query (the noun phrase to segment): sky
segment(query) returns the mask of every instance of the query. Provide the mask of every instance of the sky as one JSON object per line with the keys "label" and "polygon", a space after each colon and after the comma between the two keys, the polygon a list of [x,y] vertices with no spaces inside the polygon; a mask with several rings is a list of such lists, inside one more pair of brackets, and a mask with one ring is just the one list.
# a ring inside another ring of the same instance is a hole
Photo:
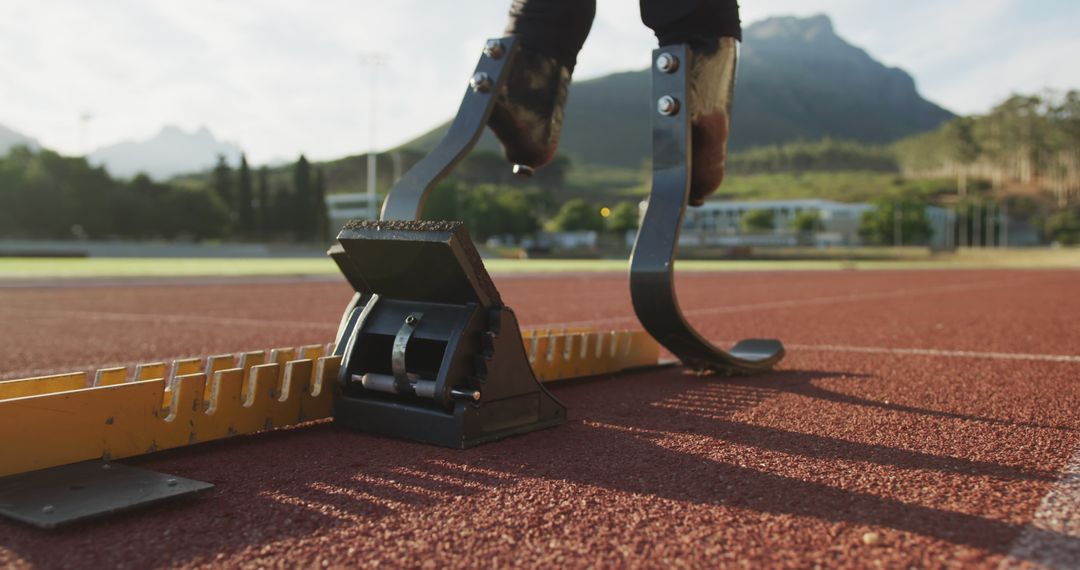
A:
{"label": "sky", "polygon": [[[375,148],[390,148],[421,134],[453,115],[485,39],[502,35],[508,0],[0,0],[0,122],[60,152],[78,155],[108,143],[149,138],[167,124],[191,131],[205,125],[219,138],[240,145],[255,163],[294,159],[301,151],[317,161],[366,152],[372,145],[370,118],[375,108]],[[743,25],[771,16],[828,14],[840,35],[884,63],[911,72],[922,95],[956,113],[982,113],[1012,93],[1080,87],[1080,0],[905,0],[899,3],[870,0],[743,0]],[[598,0],[597,18],[574,77],[580,79],[645,67],[656,40],[640,22],[636,0]]]}

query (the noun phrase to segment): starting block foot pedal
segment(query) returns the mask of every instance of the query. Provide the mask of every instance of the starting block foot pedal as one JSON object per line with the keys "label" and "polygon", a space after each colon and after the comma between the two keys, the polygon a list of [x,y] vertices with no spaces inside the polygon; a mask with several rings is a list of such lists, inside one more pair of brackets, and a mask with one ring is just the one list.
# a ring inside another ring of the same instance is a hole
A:
{"label": "starting block foot pedal", "polygon": [[211,484],[121,464],[95,460],[13,475],[0,478],[0,515],[40,528],[51,528],[148,505],[212,489]]}
{"label": "starting block foot pedal", "polygon": [[455,448],[466,447],[563,423],[566,417],[565,407],[536,379],[527,357],[516,316],[504,305],[462,223],[417,221],[355,221],[345,225],[330,253],[357,291],[357,298],[343,316],[335,350],[342,360],[336,386],[333,416],[335,425]]}

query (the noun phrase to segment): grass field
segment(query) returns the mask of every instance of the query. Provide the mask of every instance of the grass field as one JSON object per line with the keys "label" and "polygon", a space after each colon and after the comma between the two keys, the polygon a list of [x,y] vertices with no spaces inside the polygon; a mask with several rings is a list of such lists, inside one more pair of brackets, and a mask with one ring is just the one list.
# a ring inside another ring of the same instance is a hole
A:
{"label": "grass field", "polygon": [[[41,258],[0,259],[0,279],[124,277],[261,276],[312,276],[337,274],[337,268],[329,259],[315,258],[94,258],[72,259]],[[678,268],[683,271],[838,270],[934,269],[939,268],[1080,268],[1080,250],[1019,249],[960,252],[956,254],[931,255],[927,254],[898,256],[897,260],[869,260],[851,261],[842,259],[777,261],[767,260],[689,260],[679,261]],[[484,262],[490,272],[497,274],[573,272],[618,272],[627,270],[626,260],[489,259]]]}

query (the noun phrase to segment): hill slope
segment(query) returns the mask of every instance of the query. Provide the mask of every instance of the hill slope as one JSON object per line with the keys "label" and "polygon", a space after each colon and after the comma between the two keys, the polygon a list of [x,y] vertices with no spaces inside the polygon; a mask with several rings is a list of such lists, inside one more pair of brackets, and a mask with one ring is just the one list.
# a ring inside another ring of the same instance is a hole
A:
{"label": "hill slope", "polygon": [[[886,67],[835,34],[828,16],[802,17],[773,17],[745,28],[736,93],[736,107],[731,144],[733,150],[800,140],[816,140],[829,137],[876,143],[889,142],[912,134],[934,129],[954,115],[920,96],[910,75],[900,69]],[[649,152],[650,75],[648,70],[620,73],[573,84],[569,98],[561,150],[579,162],[637,168]],[[430,150],[446,130],[446,124],[402,146],[423,150]],[[478,148],[497,151],[498,144],[488,133]]]}
{"label": "hill slope", "polygon": [[3,125],[0,125],[0,155],[6,154],[10,148],[20,145],[24,145],[32,149],[40,148],[39,142],[28,136],[13,130]]}

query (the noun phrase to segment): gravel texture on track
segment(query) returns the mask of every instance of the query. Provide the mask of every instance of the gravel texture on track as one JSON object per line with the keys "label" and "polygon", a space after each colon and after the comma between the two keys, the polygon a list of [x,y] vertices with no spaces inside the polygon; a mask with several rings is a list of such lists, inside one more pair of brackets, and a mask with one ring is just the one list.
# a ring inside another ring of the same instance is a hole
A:
{"label": "gravel texture on track", "polygon": [[[323,424],[206,444],[131,460],[133,464],[214,483],[217,488],[204,496],[50,532],[0,522],[0,567],[475,567],[532,566],[853,567],[997,567],[1008,554],[1037,549],[1041,538],[1076,553],[1080,538],[1028,525],[1080,444],[1080,361],[1046,359],[1039,356],[1080,356],[1080,273],[1072,271],[892,271],[711,274],[686,275],[678,280],[683,308],[705,335],[721,341],[773,335],[796,347],[773,374],[735,379],[693,376],[674,369],[575,381],[552,390],[571,410],[567,425],[461,452],[338,430]],[[343,284],[248,281],[235,284],[154,283],[82,288],[0,288],[0,378],[156,359],[330,341],[351,291]],[[635,326],[624,275],[497,277],[502,296],[528,327],[582,323],[614,328]],[[978,356],[997,353],[1033,355],[1017,361]],[[889,352],[898,349],[925,349],[926,353]]]}

